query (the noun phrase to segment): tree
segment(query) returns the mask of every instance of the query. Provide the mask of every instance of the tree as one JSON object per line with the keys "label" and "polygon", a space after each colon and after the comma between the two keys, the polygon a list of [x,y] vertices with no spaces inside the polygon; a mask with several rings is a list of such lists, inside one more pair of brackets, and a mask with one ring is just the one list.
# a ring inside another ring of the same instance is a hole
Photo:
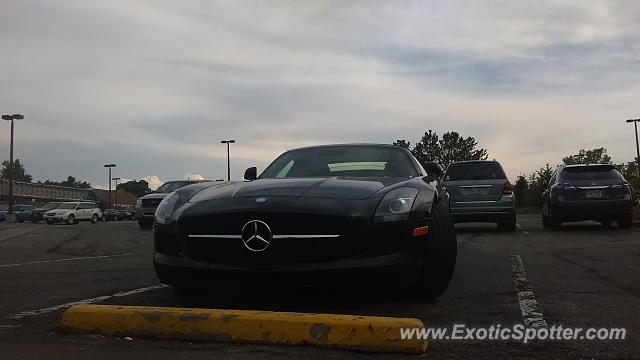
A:
{"label": "tree", "polygon": [[514,193],[517,207],[523,207],[528,205],[528,194],[527,194],[529,186],[529,182],[524,175],[519,175],[515,183],[514,188]]}
{"label": "tree", "polygon": [[141,180],[137,181],[133,180],[120,184],[118,184],[117,189],[122,189],[130,193],[135,195],[136,197],[140,197],[150,192],[151,192],[147,180]]}
{"label": "tree", "polygon": [[629,162],[625,164],[624,163],[616,165],[616,167],[635,190],[640,191],[640,177],[638,173],[638,166],[637,161],[632,161],[634,162]]}
{"label": "tree", "polygon": [[547,163],[545,166],[540,168],[530,175],[528,180],[529,186],[527,193],[528,205],[534,205],[539,206],[542,201],[542,195],[545,190],[550,182],[551,181],[554,169]]}
{"label": "tree", "polygon": [[75,177],[69,175],[66,180],[60,181],[61,182],[56,181],[46,180],[42,183],[46,185],[50,185],[79,188],[86,189],[87,189],[91,188],[91,184],[85,181],[77,181]]}
{"label": "tree", "polygon": [[611,157],[607,153],[607,149],[602,147],[600,148],[596,148],[589,150],[581,149],[577,155],[571,155],[563,158],[563,162],[568,165],[583,164],[611,164]]}
{"label": "tree", "polygon": [[[14,181],[28,182],[32,182],[32,176],[27,174],[25,170],[23,165],[21,164],[19,159],[15,159],[13,163],[13,167],[12,168],[13,172],[12,176]],[[2,161],[2,169],[0,169],[0,178],[5,179],[9,179],[10,161]]]}
{"label": "tree", "polygon": [[410,142],[408,142],[405,140],[398,140],[393,142],[393,145],[402,147],[408,149],[410,149]]}
{"label": "tree", "polygon": [[[488,157],[487,149],[477,149],[478,142],[472,137],[463,138],[456,132],[448,132],[443,134],[442,138],[434,131],[428,130],[424,135],[420,141],[416,143],[412,151],[418,160],[423,164],[427,161],[435,161],[445,168],[451,163],[455,161],[474,160],[486,160]],[[397,140],[394,144],[408,147],[409,143],[404,140]]]}

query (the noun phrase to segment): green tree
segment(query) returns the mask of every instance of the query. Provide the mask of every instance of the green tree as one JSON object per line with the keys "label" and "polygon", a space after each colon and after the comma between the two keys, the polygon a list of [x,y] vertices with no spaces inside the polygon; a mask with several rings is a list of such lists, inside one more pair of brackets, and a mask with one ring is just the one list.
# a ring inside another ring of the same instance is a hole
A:
{"label": "green tree", "polygon": [[402,147],[408,149],[410,149],[410,142],[408,142],[405,140],[400,139],[402,140],[393,141],[393,145]]}
{"label": "green tree", "polygon": [[[32,176],[27,174],[24,167],[21,163],[19,159],[15,159],[13,163],[13,168],[12,166],[13,174],[13,181],[30,182],[33,180]],[[5,179],[9,179],[10,161],[2,161],[2,169],[0,169],[0,178]]]}
{"label": "green tree", "polygon": [[[412,151],[418,160],[423,164],[427,161],[435,161],[445,168],[451,163],[456,161],[473,160],[486,160],[488,157],[487,149],[477,148],[478,143],[475,138],[471,137],[464,138],[456,132],[448,132],[443,134],[442,138],[434,131],[428,130],[424,135],[420,141],[416,143]],[[395,144],[410,144],[403,140],[398,140]]]}
{"label": "green tree", "polygon": [[607,149],[602,147],[600,148],[596,148],[589,150],[581,149],[577,155],[571,155],[563,158],[563,162],[568,165],[583,164],[611,164],[611,157],[607,153]]}
{"label": "green tree", "polygon": [[147,180],[141,180],[137,181],[133,180],[120,184],[118,184],[117,189],[122,189],[138,197],[142,196],[150,192],[151,192]]}
{"label": "green tree", "polygon": [[528,181],[529,185],[527,193],[528,205],[533,206],[533,205],[538,206],[542,203],[542,195],[545,190],[550,182],[551,181],[554,169],[547,163],[545,166],[540,168],[530,175]]}
{"label": "green tree", "polygon": [[624,177],[632,186],[635,190],[640,191],[640,177],[638,173],[638,165],[636,160],[632,162],[624,163],[616,165],[616,167],[621,173]]}
{"label": "green tree", "polygon": [[60,181],[53,181],[48,179],[43,182],[43,184],[47,185],[51,185],[78,188],[87,189],[91,188],[91,184],[85,181],[79,181],[74,177],[70,175],[69,175],[66,180]]}
{"label": "green tree", "polygon": [[515,182],[514,189],[514,193],[517,207],[522,207],[527,206],[529,201],[527,191],[528,193],[529,183],[527,179],[524,175],[519,175]]}

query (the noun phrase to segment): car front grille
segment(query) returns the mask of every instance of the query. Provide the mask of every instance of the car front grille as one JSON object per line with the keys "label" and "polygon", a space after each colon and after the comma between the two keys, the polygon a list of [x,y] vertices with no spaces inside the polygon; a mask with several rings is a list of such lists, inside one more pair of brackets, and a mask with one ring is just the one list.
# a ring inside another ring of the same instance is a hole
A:
{"label": "car front grille", "polygon": [[[195,260],[234,264],[294,264],[330,261],[350,257],[367,251],[367,246],[357,234],[362,225],[347,217],[329,215],[290,213],[234,213],[230,214],[201,216],[180,220],[179,227],[182,237],[182,253]],[[251,220],[261,220],[269,226],[274,237],[271,243],[264,251],[252,252],[245,247],[240,237],[243,226]],[[212,237],[191,237],[194,235],[207,236]],[[228,235],[217,238],[212,235]],[[288,234],[292,238],[281,238]]]}

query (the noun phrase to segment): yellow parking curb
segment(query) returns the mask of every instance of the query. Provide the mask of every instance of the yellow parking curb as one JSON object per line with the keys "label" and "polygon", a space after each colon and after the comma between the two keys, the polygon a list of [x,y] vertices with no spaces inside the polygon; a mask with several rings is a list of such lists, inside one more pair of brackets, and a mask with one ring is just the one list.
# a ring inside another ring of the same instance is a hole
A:
{"label": "yellow parking curb", "polygon": [[342,315],[211,309],[159,307],[93,305],[78,305],[70,308],[64,313],[60,326],[62,331],[99,333],[109,335],[149,338],[163,338],[193,340],[211,340],[216,341],[292,345],[308,345],[373,351],[423,353],[427,348],[427,340],[400,340],[400,328],[420,328],[424,325],[419,319]]}

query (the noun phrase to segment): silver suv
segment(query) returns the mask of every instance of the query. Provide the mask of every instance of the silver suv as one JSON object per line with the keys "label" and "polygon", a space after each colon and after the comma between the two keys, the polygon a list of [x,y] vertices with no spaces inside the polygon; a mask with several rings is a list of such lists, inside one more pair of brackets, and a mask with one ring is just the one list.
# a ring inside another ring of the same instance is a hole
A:
{"label": "silver suv", "polygon": [[80,221],[89,221],[94,224],[101,220],[102,214],[98,206],[92,202],[66,202],[61,204],[58,208],[50,210],[44,213],[43,217],[47,224],[53,224],[59,222],[64,222],[67,224],[76,224]]}
{"label": "silver suv", "polygon": [[512,187],[501,165],[496,161],[464,161],[450,164],[446,171],[443,183],[450,196],[450,209],[453,220],[458,223],[465,222],[496,222],[501,230],[513,232],[516,228],[515,200]]}

